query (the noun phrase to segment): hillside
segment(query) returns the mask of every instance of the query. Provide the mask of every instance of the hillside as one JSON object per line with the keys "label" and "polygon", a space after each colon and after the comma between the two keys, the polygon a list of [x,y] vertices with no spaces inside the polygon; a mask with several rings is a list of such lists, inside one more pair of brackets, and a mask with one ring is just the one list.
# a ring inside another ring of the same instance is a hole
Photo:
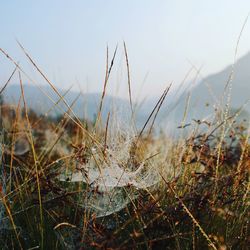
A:
{"label": "hillside", "polygon": [[[67,94],[65,96],[64,98],[69,105],[74,104],[72,107],[73,110],[78,117],[90,120],[94,120],[98,111],[101,98],[101,94],[97,93],[88,93],[79,95],[80,93],[76,91],[69,91],[66,93],[66,90],[58,89],[61,95]],[[49,99],[48,95],[56,102],[60,99],[56,93],[48,86],[40,86],[46,94],[46,96],[38,87],[30,85],[24,85],[25,98],[28,105],[31,108],[38,114],[44,114],[54,106],[55,106],[53,102]],[[114,112],[118,117],[122,117],[122,119],[129,120],[131,115],[129,103],[126,99],[106,95],[104,99],[102,111],[102,115],[103,119],[106,119],[109,112]],[[19,99],[21,95],[20,86],[18,85],[11,85],[6,88],[4,95],[4,102],[11,104],[17,104]],[[61,100],[58,105],[48,114],[54,116],[62,115],[67,109],[66,105]],[[138,126],[144,122],[146,118],[146,114],[140,113],[137,117]]]}
{"label": "hillside", "polygon": [[[210,75],[205,78],[194,87],[189,90],[191,94],[191,99],[189,109],[189,119],[194,118],[198,119],[203,118],[214,112],[214,107],[221,103],[225,86],[228,81],[232,68],[231,66],[228,66],[224,69],[214,74]],[[239,108],[250,99],[250,58],[250,52],[238,60],[235,66],[233,78],[232,83],[232,89],[231,106],[233,110]],[[187,93],[184,93],[183,97],[177,109],[177,113],[183,113]],[[250,110],[250,106],[248,103],[244,108],[244,116],[249,116]],[[227,96],[223,99],[226,100]]]}

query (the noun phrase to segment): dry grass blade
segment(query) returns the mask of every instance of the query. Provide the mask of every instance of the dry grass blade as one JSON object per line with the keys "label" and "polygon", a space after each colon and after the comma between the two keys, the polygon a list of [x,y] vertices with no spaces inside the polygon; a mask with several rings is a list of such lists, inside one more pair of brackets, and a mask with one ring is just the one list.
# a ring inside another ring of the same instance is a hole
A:
{"label": "dry grass blade", "polygon": [[184,128],[184,127],[189,125],[187,124],[185,124],[186,118],[188,113],[188,109],[191,97],[191,93],[188,93],[186,100],[184,112],[180,128]]}
{"label": "dry grass blade", "polygon": [[54,227],[54,231],[55,230],[61,227],[65,226],[73,228],[78,228],[76,226],[71,224],[67,222],[63,222],[59,224],[58,224]]}
{"label": "dry grass blade", "polygon": [[104,157],[106,154],[107,144],[108,130],[110,117],[110,113],[109,111],[106,123],[105,131],[104,142]]}
{"label": "dry grass blade", "polygon": [[99,106],[97,117],[95,124],[95,128],[96,127],[99,121],[100,117],[103,104],[103,100],[105,96],[106,90],[107,85],[109,76],[109,49],[107,45],[106,52],[106,61],[105,78],[103,88],[102,94]]}
{"label": "dry grass blade", "polygon": [[9,78],[2,88],[1,87],[0,94],[1,95],[9,83],[15,73],[17,69],[17,67],[15,67],[15,68],[11,74]]}
{"label": "dry grass blade", "polygon": [[125,41],[123,42],[125,55],[126,62],[127,72],[128,82],[129,96],[130,106],[132,114],[132,118],[134,114],[133,108],[132,99],[131,87],[130,72],[129,63],[127,50]]}
{"label": "dry grass blade", "polygon": [[[247,23],[250,13],[249,13],[245,19],[238,37],[235,49],[234,60],[231,71],[229,75],[228,80],[225,86],[224,90],[224,94],[226,93],[227,87],[228,89],[228,94],[225,109],[224,116],[224,120],[227,121],[229,113],[231,99],[233,84],[233,80],[235,68],[237,54],[240,41],[242,35],[245,27]],[[219,168],[220,160],[222,148],[223,141],[225,136],[226,128],[226,122],[225,122],[222,127],[222,130],[220,140],[218,147],[217,159],[216,170],[216,177],[218,180]],[[217,182],[216,184],[216,190],[217,188]]]}
{"label": "dry grass blade", "polygon": [[239,46],[242,35],[248,21],[250,15],[250,11],[244,21],[239,34],[236,44],[234,54],[234,60],[232,65],[232,69],[228,78],[228,80],[224,88],[224,92],[226,90],[229,85],[232,81],[234,73],[235,66],[237,57],[238,51]]}
{"label": "dry grass blade", "polygon": [[21,74],[19,71],[19,76],[21,91],[23,102],[24,106],[25,116],[27,122],[29,134],[29,138],[32,150],[32,152],[34,160],[35,170],[38,193],[38,197],[40,210],[40,219],[41,237],[41,247],[43,250],[44,236],[44,228],[43,215],[42,200],[40,184],[38,169],[38,164],[37,157],[34,144],[32,133],[32,130],[28,115],[28,111],[25,99],[24,91],[22,81]]}
{"label": "dry grass blade", "polygon": [[152,132],[152,130],[156,119],[161,107],[162,107],[162,105],[172,85],[172,83],[171,83],[164,92],[164,95],[161,100],[158,106],[157,110],[155,114],[151,125],[149,131],[149,136]]}
{"label": "dry grass blade", "polygon": [[[12,140],[13,142],[15,141],[16,137],[16,133],[18,130],[18,122],[20,114],[21,106],[21,98],[20,96],[18,103],[16,110],[15,109],[16,114],[17,114],[13,124],[12,130],[13,128]],[[10,186],[12,182],[13,160],[14,162],[14,143],[13,144],[11,148],[11,152],[10,169]]]}
{"label": "dry grass blade", "polygon": [[166,94],[168,87],[164,90],[164,92],[163,93],[157,102],[150,114],[145,123],[138,136],[137,141],[138,142],[140,137],[141,137],[146,127],[149,122],[155,111],[156,109],[157,111],[158,106],[161,105],[162,99],[163,101],[165,97],[163,97],[167,95]]}
{"label": "dry grass blade", "polygon": [[102,94],[100,103],[97,116],[97,119],[95,123],[95,128],[97,125],[100,120],[101,113],[103,105],[105,94],[106,96],[106,92],[107,84],[111,73],[112,67],[113,69],[114,62],[116,55],[118,47],[118,45],[117,45],[114,52],[109,68],[108,65],[109,56],[108,47],[107,47],[106,64],[106,68],[105,79]]}

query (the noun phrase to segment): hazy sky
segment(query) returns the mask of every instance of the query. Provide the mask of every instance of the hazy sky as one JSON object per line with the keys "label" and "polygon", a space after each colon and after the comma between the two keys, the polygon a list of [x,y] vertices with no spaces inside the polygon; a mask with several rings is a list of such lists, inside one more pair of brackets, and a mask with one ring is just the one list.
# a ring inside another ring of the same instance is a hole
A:
{"label": "hazy sky", "polygon": [[[250,9],[250,1],[242,0],[154,0],[66,0],[45,0],[41,1],[27,0],[0,1],[0,47],[4,49],[19,62],[29,74],[39,83],[44,83],[27,62],[16,42],[16,38],[20,41],[51,80],[58,86],[66,88],[73,84],[77,89],[79,84],[84,91],[101,91],[103,83],[105,68],[106,46],[109,45],[110,55],[118,43],[118,52],[108,91],[114,93],[118,88],[120,96],[127,96],[126,87],[126,69],[122,41],[126,40],[130,63],[132,88],[134,95],[157,95],[162,91],[163,87],[172,81],[176,86],[182,79],[191,66],[190,61],[198,67],[203,66],[201,74],[205,75],[220,70],[233,61],[234,50],[237,39],[245,19]],[[0,87],[8,77],[14,66],[0,55]],[[250,20],[246,26],[240,44],[239,57],[250,50]]]}

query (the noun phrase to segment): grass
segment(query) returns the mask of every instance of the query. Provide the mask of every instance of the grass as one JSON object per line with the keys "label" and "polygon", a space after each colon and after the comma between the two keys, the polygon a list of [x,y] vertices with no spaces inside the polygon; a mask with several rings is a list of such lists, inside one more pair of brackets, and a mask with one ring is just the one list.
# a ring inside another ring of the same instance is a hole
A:
{"label": "grass", "polygon": [[[101,113],[109,77],[115,60],[116,49],[109,66],[108,49],[105,82],[96,121],[92,123],[77,118],[72,110],[74,103],[68,104],[20,44],[22,49],[32,64],[58,95],[58,100],[53,100],[54,105],[48,113],[59,107],[58,102],[63,102],[68,110],[63,116],[53,119],[49,116],[39,116],[27,108],[22,83],[22,76],[27,76],[23,69],[5,52],[1,50],[15,65],[15,69],[0,93],[4,92],[13,75],[18,71],[22,92],[18,106],[14,107],[1,102],[1,139],[0,226],[0,249],[247,249],[249,245],[249,172],[250,160],[249,127],[247,123],[236,121],[237,114],[230,114],[227,104],[220,118],[210,121],[193,121],[190,132],[187,136],[172,140],[165,135],[154,135],[152,129],[157,115],[168,93],[170,87],[166,88],[141,130],[134,129],[134,121],[136,112],[133,107],[127,49],[124,42],[125,61],[127,68],[130,106],[132,115],[131,123],[123,127],[110,113],[107,120],[103,123]],[[116,184],[112,189],[103,181],[105,168],[110,169],[115,166],[124,171]],[[84,181],[74,182],[61,180],[62,173],[70,173],[75,171],[80,172]],[[102,176],[98,184],[88,181],[89,166],[94,166]],[[119,186],[125,175],[130,173],[140,173],[139,178],[126,185]],[[180,131],[185,128],[186,109]],[[25,148],[20,151],[17,145],[19,141]],[[103,216],[112,210],[115,212]]]}

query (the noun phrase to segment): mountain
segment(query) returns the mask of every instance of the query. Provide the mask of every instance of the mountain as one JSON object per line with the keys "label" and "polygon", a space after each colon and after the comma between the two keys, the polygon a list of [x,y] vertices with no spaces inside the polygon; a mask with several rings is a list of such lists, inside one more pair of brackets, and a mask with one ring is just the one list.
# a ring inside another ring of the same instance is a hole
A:
{"label": "mountain", "polygon": [[[191,99],[190,99],[188,115],[188,120],[195,119],[201,119],[206,117],[214,113],[215,105],[217,108],[219,104],[227,102],[228,92],[224,95],[224,101],[222,102],[224,90],[229,78],[232,71],[232,66],[227,66],[226,68],[219,72],[210,75],[205,78],[193,87],[189,89],[182,94],[180,102],[176,109],[178,119],[182,119],[185,108],[188,91],[191,95]],[[246,103],[250,98],[250,52],[237,61],[234,68],[233,79],[232,81],[231,104],[230,103],[231,110],[236,110]],[[249,118],[250,111],[250,107],[249,103],[244,106],[244,112],[242,112],[242,116]]]}
{"label": "mountain", "polygon": [[[78,117],[90,120],[95,120],[99,107],[101,98],[101,94],[97,93],[91,93],[81,94],[79,97],[79,92],[75,91],[68,91],[68,92],[58,89],[58,91],[61,95],[65,94],[64,98],[66,102],[70,105],[73,103],[72,109]],[[48,86],[39,86],[39,88],[35,86],[29,85],[24,85],[24,91],[25,99],[27,106],[39,114],[44,114],[54,106],[55,106],[48,96],[56,102],[61,98]],[[102,113],[102,118],[106,120],[109,112],[113,112],[115,109],[115,114],[123,121],[129,120],[131,118],[131,114],[129,102],[125,99],[120,98],[106,95],[103,102]],[[5,89],[3,94],[5,102],[11,104],[17,105],[19,99],[21,95],[20,85],[10,85]],[[49,115],[54,116],[61,115],[69,109],[67,107],[62,100],[50,112]],[[147,114],[142,112],[138,112],[137,119],[137,123],[139,127],[145,122]]]}

